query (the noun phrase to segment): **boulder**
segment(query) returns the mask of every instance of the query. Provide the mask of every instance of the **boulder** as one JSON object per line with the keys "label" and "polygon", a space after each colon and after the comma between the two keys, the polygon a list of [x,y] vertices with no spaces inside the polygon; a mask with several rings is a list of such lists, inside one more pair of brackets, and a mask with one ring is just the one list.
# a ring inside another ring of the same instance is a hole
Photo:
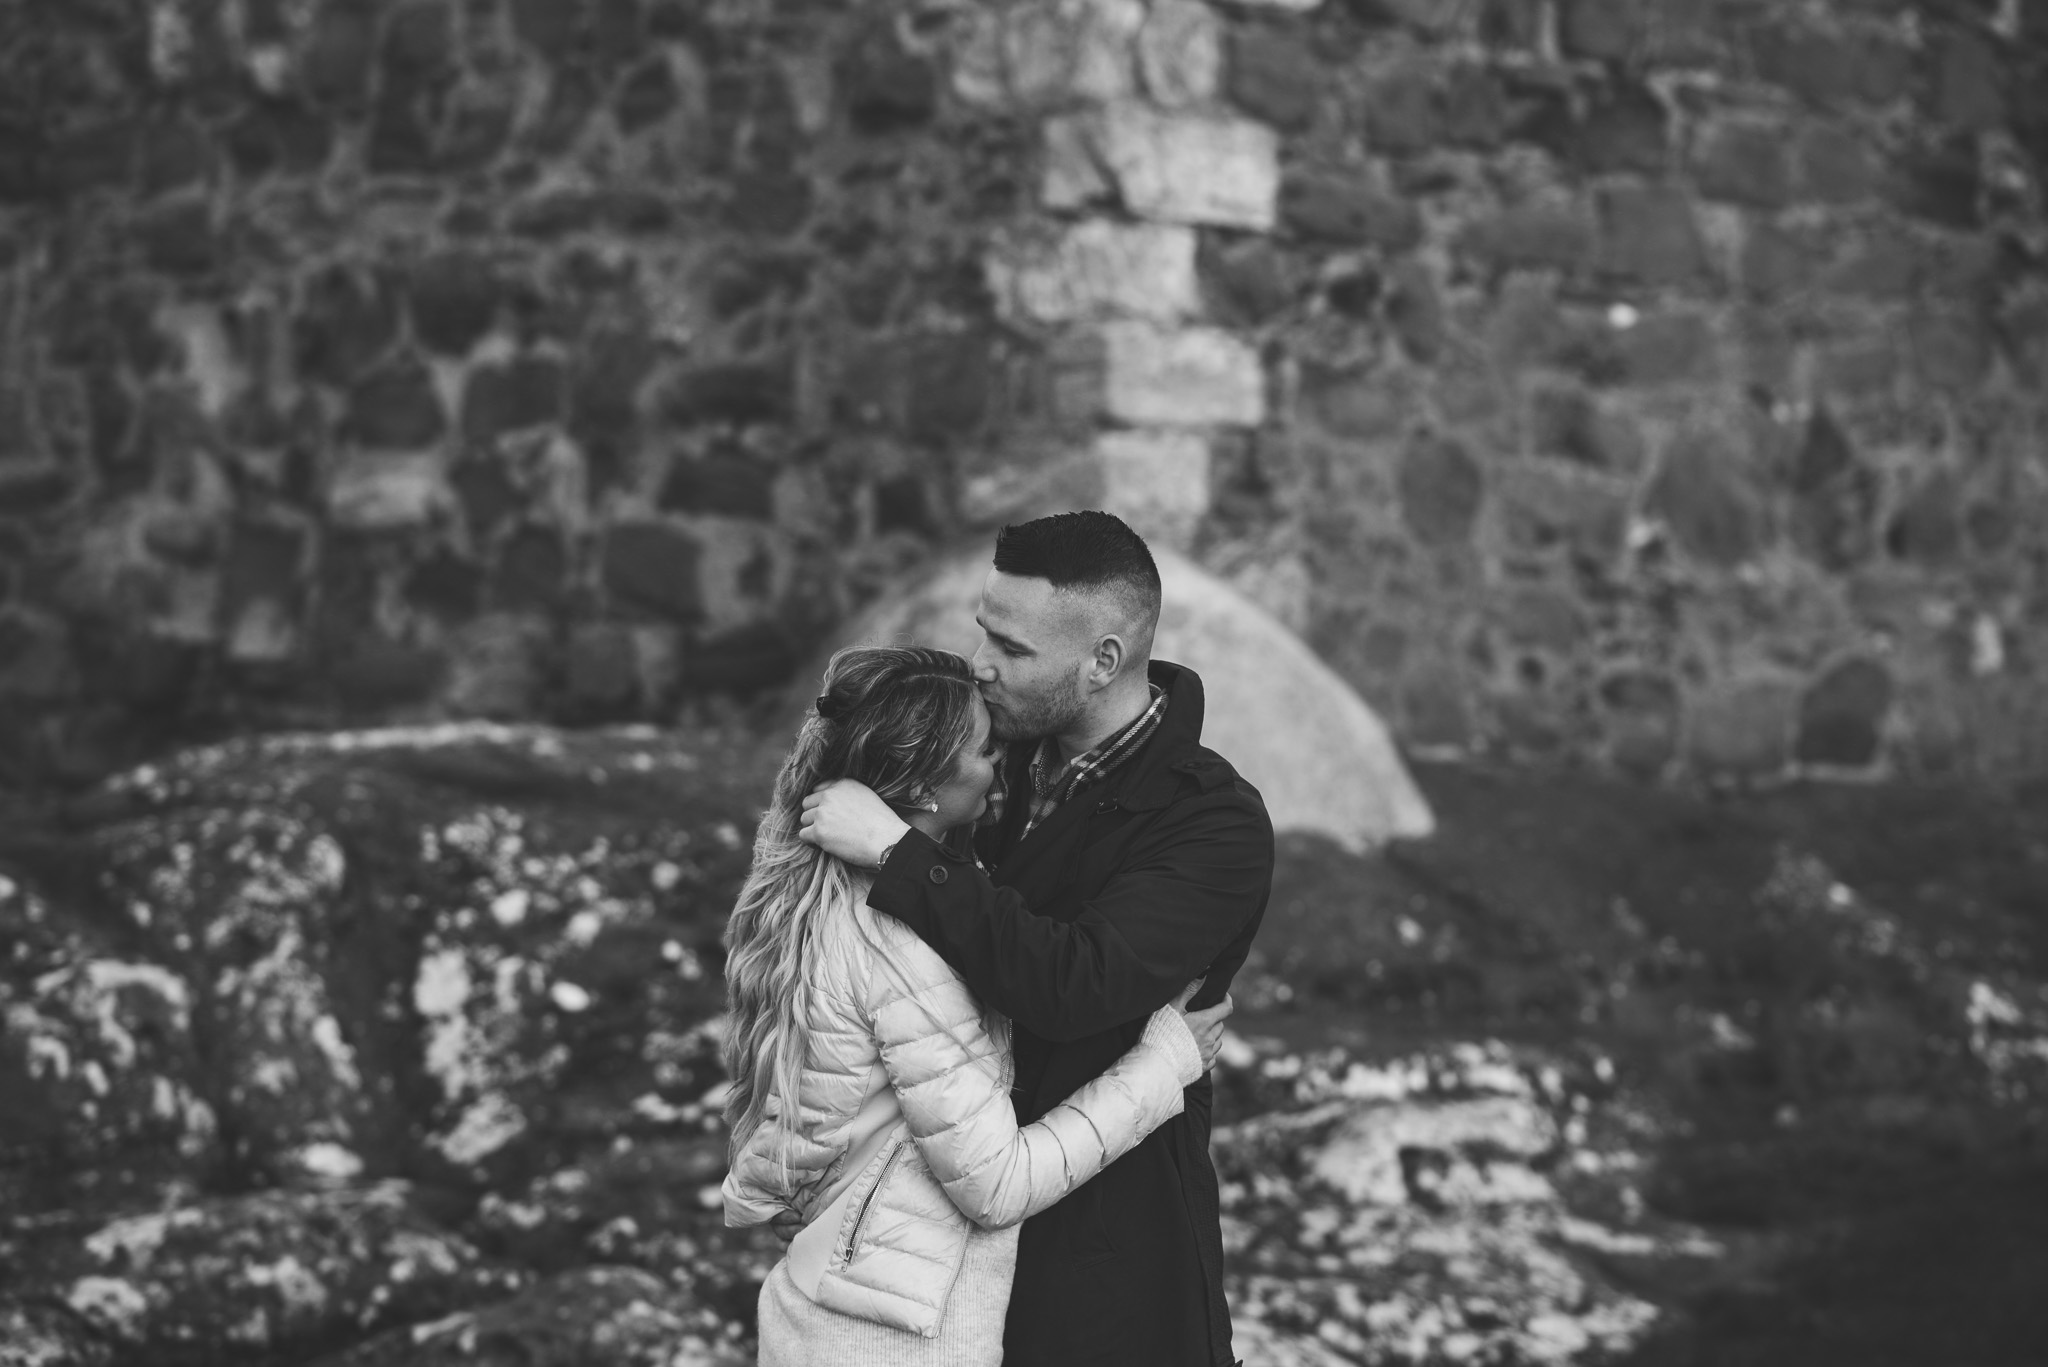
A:
{"label": "boulder", "polygon": [[[1429,806],[1411,779],[1384,724],[1362,699],[1287,628],[1232,587],[1178,554],[1157,551],[1164,601],[1154,654],[1189,667],[1202,677],[1207,697],[1204,742],[1231,761],[1262,793],[1276,830],[1322,834],[1354,852],[1429,834],[1435,826]],[[989,562],[987,548],[975,547],[940,561],[881,599],[839,634],[833,646],[909,640],[972,655],[981,639],[973,620]],[[815,691],[815,677],[798,683],[805,698]]]}
{"label": "boulder", "polygon": [[688,1295],[641,1270],[619,1267],[588,1267],[550,1278],[513,1300],[388,1333],[340,1355],[322,1360],[316,1367],[618,1367],[739,1367],[753,1359],[727,1340],[715,1316],[706,1321]]}
{"label": "boulder", "polygon": [[352,1191],[310,1192],[270,1191],[31,1232],[19,1257],[24,1272],[9,1291],[27,1295],[11,1309],[0,1306],[0,1325],[12,1319],[31,1327],[38,1307],[62,1304],[83,1333],[52,1362],[87,1362],[111,1349],[115,1361],[194,1366],[308,1351],[382,1325],[421,1319],[502,1295],[522,1281],[518,1271],[489,1267],[467,1242],[443,1229],[421,1211],[404,1183],[384,1183]]}

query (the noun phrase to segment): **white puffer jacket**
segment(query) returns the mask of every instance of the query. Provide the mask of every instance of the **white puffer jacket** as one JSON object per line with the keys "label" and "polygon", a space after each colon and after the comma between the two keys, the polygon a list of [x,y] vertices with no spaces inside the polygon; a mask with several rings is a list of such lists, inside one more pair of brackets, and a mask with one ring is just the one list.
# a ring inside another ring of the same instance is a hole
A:
{"label": "white puffer jacket", "polygon": [[767,1116],[736,1156],[722,1188],[728,1226],[763,1224],[789,1209],[812,1220],[845,1173],[854,1119],[878,1086],[878,1064],[900,1107],[902,1120],[855,1178],[816,1300],[829,1310],[935,1337],[973,1225],[995,1230],[1023,1221],[1080,1186],[1183,1108],[1183,1090],[1205,1071],[1192,1033],[1173,1006],[1156,1011],[1137,1047],[1043,1118],[1020,1128],[1009,1095],[1013,1068],[1006,1021],[988,1016],[952,969],[903,925],[866,907],[869,879],[855,878],[850,903],[821,911],[809,967],[808,1050],[794,1116],[778,1096],[767,1100]]}

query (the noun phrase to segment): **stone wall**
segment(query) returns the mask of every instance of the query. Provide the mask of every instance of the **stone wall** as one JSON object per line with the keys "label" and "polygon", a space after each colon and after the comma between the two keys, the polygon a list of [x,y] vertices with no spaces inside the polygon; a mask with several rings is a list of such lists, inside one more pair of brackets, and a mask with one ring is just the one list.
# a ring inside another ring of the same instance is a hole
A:
{"label": "stone wall", "polygon": [[394,715],[658,719],[779,685],[825,629],[944,539],[1048,506],[1105,503],[1229,577],[1295,627],[1417,747],[1593,759],[1651,777],[1760,777],[1791,769],[2003,772],[2048,765],[2048,4],[2040,0],[1237,0],[40,0],[0,17],[0,767],[10,781],[92,773],[183,734]]}

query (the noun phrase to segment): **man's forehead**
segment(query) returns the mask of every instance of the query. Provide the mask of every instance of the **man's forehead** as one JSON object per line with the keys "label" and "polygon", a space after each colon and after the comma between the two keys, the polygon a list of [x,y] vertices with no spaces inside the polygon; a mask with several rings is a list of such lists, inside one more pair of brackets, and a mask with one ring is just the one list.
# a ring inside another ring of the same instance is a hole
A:
{"label": "man's forehead", "polygon": [[987,630],[1021,640],[1045,640],[1091,636],[1103,628],[1102,605],[1091,593],[1058,588],[1044,578],[1011,575],[992,569],[985,581],[981,603],[980,620]]}

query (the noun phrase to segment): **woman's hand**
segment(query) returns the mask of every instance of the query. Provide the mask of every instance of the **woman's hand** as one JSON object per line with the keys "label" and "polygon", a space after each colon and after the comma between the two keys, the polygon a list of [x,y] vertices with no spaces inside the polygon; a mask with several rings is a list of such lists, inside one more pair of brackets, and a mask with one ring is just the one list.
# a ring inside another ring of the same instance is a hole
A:
{"label": "woman's hand", "polygon": [[1232,998],[1226,994],[1216,1005],[1197,1011],[1188,1011],[1187,1004],[1200,989],[1204,980],[1199,978],[1187,986],[1173,1004],[1182,1013],[1184,1021],[1195,1037],[1205,1069],[1213,1066],[1220,1051],[1224,1030],[1224,1023],[1234,1009]]}

